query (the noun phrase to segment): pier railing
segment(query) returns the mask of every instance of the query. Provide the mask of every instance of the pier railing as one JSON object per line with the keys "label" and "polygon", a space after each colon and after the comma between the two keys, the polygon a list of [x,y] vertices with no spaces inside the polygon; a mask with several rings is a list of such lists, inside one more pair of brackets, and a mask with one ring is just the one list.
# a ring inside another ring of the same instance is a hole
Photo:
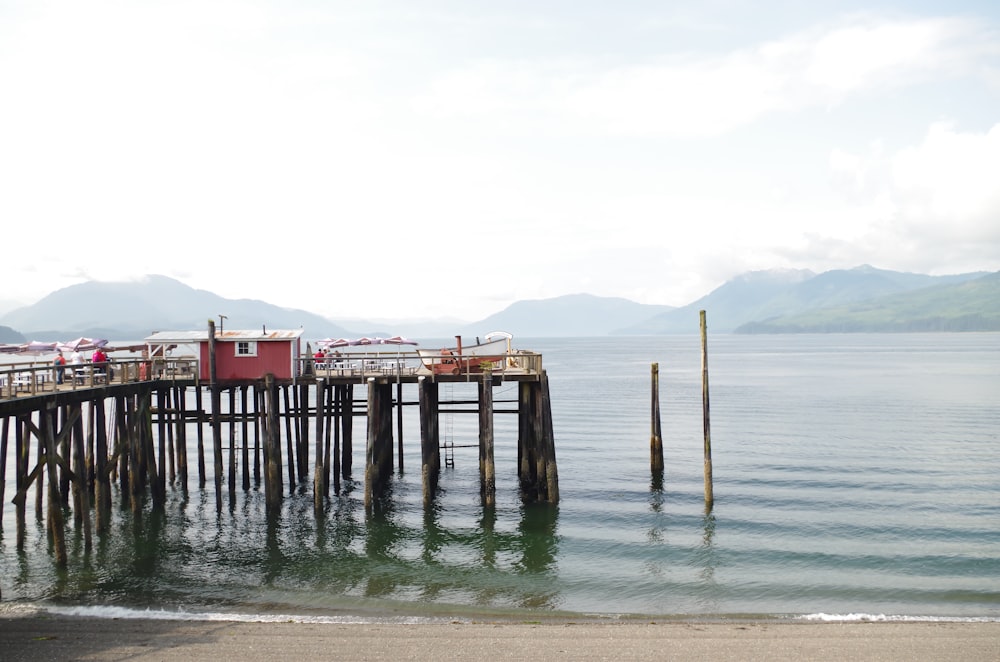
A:
{"label": "pier railing", "polygon": [[72,390],[112,384],[120,384],[157,379],[196,381],[199,374],[197,358],[167,358],[141,359],[115,359],[103,364],[95,364],[89,361],[79,364],[54,365],[50,362],[35,361],[0,365],[0,399],[9,399],[63,390]]}
{"label": "pier railing", "polygon": [[[454,354],[443,352],[439,354],[419,354],[413,351],[395,352],[354,352],[327,355],[323,358],[309,357],[299,359],[299,374],[303,376],[329,377],[418,375],[432,373],[427,364],[453,360],[457,358]],[[458,375],[482,374],[484,368],[490,369],[495,375],[514,374],[539,374],[542,370],[542,354],[525,350],[517,350],[492,361],[484,361],[487,365],[477,364],[471,356],[465,356],[457,363]]]}

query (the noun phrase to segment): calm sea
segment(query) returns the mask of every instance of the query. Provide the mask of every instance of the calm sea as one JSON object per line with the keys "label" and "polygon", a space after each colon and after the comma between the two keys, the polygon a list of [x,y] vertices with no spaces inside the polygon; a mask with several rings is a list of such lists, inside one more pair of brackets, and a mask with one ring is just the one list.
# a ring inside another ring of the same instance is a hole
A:
{"label": "calm sea", "polygon": [[[457,444],[454,468],[442,469],[442,492],[431,510],[422,506],[417,408],[406,407],[404,471],[396,471],[388,508],[368,517],[363,506],[364,438],[355,441],[354,476],[317,521],[309,487],[287,495],[279,518],[264,518],[262,485],[216,514],[213,485],[198,489],[193,452],[191,488],[171,491],[165,514],[134,519],[116,508],[113,530],[86,555],[79,535],[71,535],[69,570],[55,569],[42,522],[29,518],[27,549],[16,551],[11,447],[0,548],[0,613],[40,607],[62,612],[120,616],[131,614],[253,619],[352,620],[560,616],[889,618],[999,620],[1000,609],[1000,334],[709,336],[709,369],[715,505],[710,513],[704,508],[700,344],[698,337],[515,339],[515,346],[541,352],[550,378],[561,500],[557,506],[521,504],[516,479],[516,416],[507,413],[517,389],[508,383],[496,388],[497,509],[488,512],[479,503],[477,442],[474,414],[443,414],[441,430]],[[658,364],[666,470],[660,482],[649,470],[651,364]],[[442,389],[442,399],[475,396],[457,386]]]}

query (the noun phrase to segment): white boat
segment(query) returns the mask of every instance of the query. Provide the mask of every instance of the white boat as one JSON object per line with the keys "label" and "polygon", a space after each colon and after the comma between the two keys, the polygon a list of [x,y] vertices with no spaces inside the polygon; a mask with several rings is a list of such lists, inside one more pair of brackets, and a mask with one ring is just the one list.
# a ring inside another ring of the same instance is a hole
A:
{"label": "white boat", "polygon": [[511,353],[511,343],[512,335],[506,332],[495,331],[486,335],[484,341],[469,345],[464,345],[460,336],[456,336],[456,346],[439,349],[416,349],[425,367],[435,374],[449,374],[456,375],[466,372],[482,372],[484,368],[502,368]]}

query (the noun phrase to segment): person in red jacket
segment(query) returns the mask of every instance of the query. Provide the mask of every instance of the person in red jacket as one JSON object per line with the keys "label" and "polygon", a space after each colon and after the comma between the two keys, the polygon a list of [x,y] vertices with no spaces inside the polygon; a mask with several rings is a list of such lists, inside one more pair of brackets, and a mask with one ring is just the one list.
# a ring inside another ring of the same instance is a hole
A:
{"label": "person in red jacket", "polygon": [[56,384],[64,384],[65,367],[66,361],[62,351],[60,349],[54,360],[54,362],[56,373]]}
{"label": "person in red jacket", "polygon": [[95,374],[106,374],[110,377],[108,362],[108,357],[102,348],[96,348],[92,355],[92,368]]}

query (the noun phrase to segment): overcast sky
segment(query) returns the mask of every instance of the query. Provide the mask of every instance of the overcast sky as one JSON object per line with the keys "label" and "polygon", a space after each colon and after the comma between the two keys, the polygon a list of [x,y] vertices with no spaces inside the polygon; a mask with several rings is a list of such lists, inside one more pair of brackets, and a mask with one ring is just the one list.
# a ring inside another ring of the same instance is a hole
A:
{"label": "overcast sky", "polygon": [[453,317],[473,322],[515,302],[583,292],[652,304],[687,305],[741,272],[764,269],[877,267],[934,274],[1000,269],[1000,2],[700,0],[696,2],[553,0],[183,2],[0,0],[0,216],[3,220],[2,299],[31,303],[57,289],[89,280],[128,280],[153,272],[229,298],[253,298],[338,318]]}

